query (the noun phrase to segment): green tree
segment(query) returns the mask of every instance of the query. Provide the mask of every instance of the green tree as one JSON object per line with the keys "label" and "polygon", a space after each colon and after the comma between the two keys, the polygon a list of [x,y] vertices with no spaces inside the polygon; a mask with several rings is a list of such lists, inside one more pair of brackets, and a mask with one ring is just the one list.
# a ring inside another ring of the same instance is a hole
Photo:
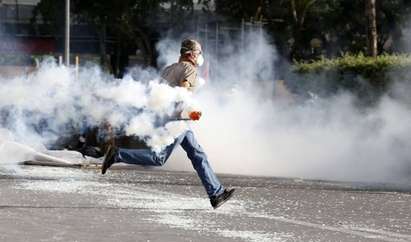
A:
{"label": "green tree", "polygon": [[[116,38],[115,50],[116,55],[114,74],[118,75],[121,71],[118,69],[120,66],[120,58],[129,47],[130,45],[134,45],[136,43],[143,43],[143,49],[148,52],[151,51],[149,38],[143,29],[145,23],[138,21],[157,7],[161,1],[148,1],[126,0],[119,0],[115,1],[109,0],[102,0],[98,1],[90,0],[73,0],[73,12],[90,23],[94,25],[97,30],[100,46],[100,55],[101,63],[104,67],[108,65],[106,44],[108,32]],[[149,57],[147,61],[149,65],[152,61]],[[147,56],[152,57],[152,53],[148,53]]]}
{"label": "green tree", "polygon": [[[56,35],[59,29],[59,25],[63,24],[63,15],[59,14],[59,10],[64,9],[64,1],[60,0],[56,1],[57,0],[42,0],[34,7],[32,17],[30,21],[32,26],[36,28],[35,32],[40,32],[49,35]],[[41,25],[36,23],[42,22]]]}
{"label": "green tree", "polygon": [[[267,30],[271,33],[281,53],[291,59],[312,59],[320,55],[333,56],[338,56],[346,52],[354,53],[367,52],[367,23],[366,6],[365,1],[351,0],[288,0],[242,1],[216,0],[216,9],[217,13],[224,16],[228,19],[239,23],[243,18],[247,20],[259,15],[258,19],[263,21]],[[391,52],[396,51],[395,44],[387,45],[387,43],[395,42],[401,35],[400,26],[410,13],[411,1],[403,0],[385,0],[376,2],[375,8],[376,28],[379,32],[377,36],[378,50]],[[319,52],[313,52],[312,39],[320,40],[321,48]]]}
{"label": "green tree", "polygon": [[292,26],[293,32],[293,43],[291,53],[292,58],[300,58],[303,56],[299,56],[299,51],[305,48],[309,41],[304,37],[307,36],[305,23],[307,16],[312,8],[315,7],[315,3],[319,1],[316,0],[290,0],[290,9],[292,16],[293,21],[294,19],[294,25]]}

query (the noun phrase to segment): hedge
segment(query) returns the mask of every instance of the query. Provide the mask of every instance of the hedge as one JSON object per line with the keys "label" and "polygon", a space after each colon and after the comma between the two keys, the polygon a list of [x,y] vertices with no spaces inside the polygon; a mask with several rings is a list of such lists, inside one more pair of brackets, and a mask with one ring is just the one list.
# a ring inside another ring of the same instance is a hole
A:
{"label": "hedge", "polygon": [[360,98],[368,100],[375,100],[388,90],[393,80],[411,81],[411,55],[407,54],[397,54],[391,55],[385,54],[374,57],[369,57],[362,54],[354,55],[346,54],[340,57],[332,59],[324,58],[309,62],[296,62],[292,65],[290,79],[292,79],[290,83],[294,89],[301,93],[309,91],[322,95],[327,95],[335,93],[341,90],[348,90],[358,95]]}
{"label": "hedge", "polygon": [[351,72],[363,75],[365,76],[371,73],[380,72],[384,72],[398,69],[409,68],[411,69],[411,55],[407,54],[397,54],[391,55],[385,54],[374,57],[365,56],[365,55],[361,53],[357,55],[344,54],[343,56],[334,59],[322,58],[318,60],[310,62],[295,62],[293,66],[293,71],[300,73],[308,73],[328,71],[332,71]]}

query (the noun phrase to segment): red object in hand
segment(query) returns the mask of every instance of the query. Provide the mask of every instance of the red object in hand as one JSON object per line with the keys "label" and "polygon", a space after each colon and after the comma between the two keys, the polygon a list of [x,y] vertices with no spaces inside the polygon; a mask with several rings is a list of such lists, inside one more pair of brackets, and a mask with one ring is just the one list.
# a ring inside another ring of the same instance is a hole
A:
{"label": "red object in hand", "polygon": [[195,121],[199,120],[201,116],[201,112],[197,111],[194,111],[189,113],[189,117],[190,119]]}

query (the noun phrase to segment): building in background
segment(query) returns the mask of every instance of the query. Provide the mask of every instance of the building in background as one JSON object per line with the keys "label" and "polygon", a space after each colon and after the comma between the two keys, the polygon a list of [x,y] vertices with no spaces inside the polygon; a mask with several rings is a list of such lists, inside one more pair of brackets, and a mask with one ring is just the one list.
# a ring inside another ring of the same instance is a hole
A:
{"label": "building in background", "polygon": [[[64,51],[64,14],[57,14],[52,22],[43,20],[40,12],[36,9],[41,0],[0,0],[0,74],[4,74],[6,68],[8,73],[12,70],[23,70],[36,65],[35,59],[45,55],[53,56],[57,58],[63,55]],[[91,61],[99,64],[101,57],[101,40],[95,25],[85,21],[85,19],[72,13],[71,20],[71,27],[70,46],[71,58],[80,57],[81,64]],[[154,58],[153,49],[155,40],[148,38],[146,48],[150,48],[150,51],[140,51],[141,43],[136,43],[134,48],[128,50],[118,57],[116,50],[116,39],[109,30],[103,40],[107,56],[106,58],[109,62],[106,68],[117,76],[121,76],[125,71],[127,66],[139,64],[151,64]],[[64,0],[54,0],[59,12],[64,10]],[[150,56],[146,56],[148,52]],[[74,63],[73,59],[70,63]]]}
{"label": "building in background", "polygon": [[[42,39],[46,39],[52,37],[49,35],[34,34],[31,25],[31,21],[33,14],[33,10],[40,0],[0,0],[0,37],[2,41],[0,52],[10,51],[30,53],[34,53],[38,52],[41,53],[49,51],[54,51],[52,41],[39,41]],[[46,47],[48,43],[50,47]]]}
{"label": "building in background", "polygon": [[35,64],[32,56],[50,54],[54,53],[56,50],[55,38],[49,35],[35,35],[31,29],[30,23],[32,16],[33,10],[40,0],[0,0],[0,74],[7,75],[19,74],[22,72],[26,72],[31,70]]}

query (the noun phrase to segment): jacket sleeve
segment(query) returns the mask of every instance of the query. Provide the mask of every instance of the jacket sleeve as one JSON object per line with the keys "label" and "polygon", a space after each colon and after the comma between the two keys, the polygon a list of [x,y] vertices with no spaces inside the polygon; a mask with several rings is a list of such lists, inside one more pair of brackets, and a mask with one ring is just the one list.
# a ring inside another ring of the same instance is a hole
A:
{"label": "jacket sleeve", "polygon": [[188,82],[190,83],[190,87],[195,87],[197,84],[197,68],[190,64],[186,64],[184,65],[183,80],[189,81]]}

